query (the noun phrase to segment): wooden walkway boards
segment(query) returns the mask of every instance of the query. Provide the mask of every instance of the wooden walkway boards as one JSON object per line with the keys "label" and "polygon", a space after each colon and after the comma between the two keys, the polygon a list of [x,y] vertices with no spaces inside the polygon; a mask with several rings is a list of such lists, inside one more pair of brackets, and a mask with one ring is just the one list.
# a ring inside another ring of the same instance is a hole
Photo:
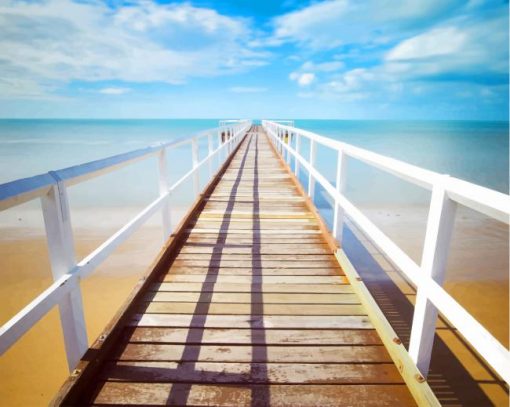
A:
{"label": "wooden walkway boards", "polygon": [[129,302],[85,356],[74,375],[67,382],[53,403],[106,405],[117,404],[154,405],[304,406],[413,406],[415,402],[334,255],[320,222],[260,128],[253,127],[218,181],[210,187],[168,247],[147,280],[140,283]]}

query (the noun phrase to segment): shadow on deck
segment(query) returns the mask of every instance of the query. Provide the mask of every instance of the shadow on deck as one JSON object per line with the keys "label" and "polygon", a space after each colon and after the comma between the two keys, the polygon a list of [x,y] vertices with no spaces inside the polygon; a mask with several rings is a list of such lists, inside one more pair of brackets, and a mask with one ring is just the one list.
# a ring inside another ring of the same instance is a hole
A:
{"label": "shadow on deck", "polygon": [[[481,359],[473,352],[469,350],[479,363],[484,366],[493,380],[477,380],[473,378],[461,362],[444,341],[436,332],[428,380],[429,385],[442,405],[483,406],[494,406],[480,385],[488,384],[500,386],[502,390],[508,394],[508,388],[505,383],[492,373]],[[346,226],[344,230],[344,249],[369,290],[390,323],[404,344],[408,349],[410,337],[414,307],[406,296],[358,239],[350,228]],[[451,331],[468,350],[468,345],[458,333],[441,319],[445,326],[438,329]]]}

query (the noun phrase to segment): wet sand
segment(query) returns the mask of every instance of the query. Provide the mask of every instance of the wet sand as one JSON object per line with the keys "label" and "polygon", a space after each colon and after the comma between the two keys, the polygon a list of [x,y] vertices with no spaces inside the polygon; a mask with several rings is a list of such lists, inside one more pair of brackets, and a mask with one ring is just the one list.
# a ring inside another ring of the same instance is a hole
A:
{"label": "wet sand", "polygon": [[[498,338],[503,343],[508,347],[508,230],[482,219],[461,219],[466,214],[460,213],[460,223],[456,227],[446,289]],[[58,311],[54,309],[0,359],[0,404],[12,406],[46,405],[68,376]],[[135,234],[127,241],[91,276],[82,282],[82,288],[89,343],[95,339],[122,303],[139,277],[145,270],[157,253],[161,244],[161,230],[153,222]],[[11,227],[1,229],[0,242],[0,268],[2,275],[2,284],[0,288],[0,323],[4,323],[52,282],[45,241],[40,228]],[[418,260],[422,253],[420,247],[423,237],[423,210],[397,210],[388,208],[387,210],[375,209],[365,211],[379,226],[414,258]],[[81,258],[95,248],[114,230],[109,226],[93,232],[84,228],[85,220],[76,231],[76,254]],[[484,378],[488,373],[473,362],[465,362],[472,376]],[[372,247],[371,252],[385,270],[394,274],[394,270],[379,252]],[[490,394],[496,405],[508,398],[498,387]],[[458,354],[465,354],[466,350],[453,339],[449,342]],[[404,280],[401,289],[405,290]]]}

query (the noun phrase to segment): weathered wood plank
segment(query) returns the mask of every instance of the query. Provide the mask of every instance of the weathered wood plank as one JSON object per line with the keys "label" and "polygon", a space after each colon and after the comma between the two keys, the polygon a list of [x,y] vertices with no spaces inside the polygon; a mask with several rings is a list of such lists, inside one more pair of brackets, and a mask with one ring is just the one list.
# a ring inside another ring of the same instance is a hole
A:
{"label": "weathered wood plank", "polygon": [[381,341],[375,330],[365,329],[361,330],[327,329],[302,330],[296,329],[257,329],[217,328],[211,329],[141,327],[125,329],[124,340],[134,343],[139,342],[164,343],[211,344],[225,344],[238,345],[242,344],[265,345],[381,345]]}
{"label": "weathered wood plank", "polygon": [[[290,269],[268,268],[257,268],[247,267],[241,268],[223,267],[215,268],[214,273],[218,275],[241,275],[252,276],[253,274],[263,276],[279,275],[296,276],[330,275],[331,276],[344,274],[342,270],[338,268],[317,268],[313,269],[295,268]],[[211,271],[209,266],[171,266],[169,272],[176,274],[207,274]]]}
{"label": "weathered wood plank", "polygon": [[260,327],[269,328],[292,329],[373,329],[372,324],[366,316],[260,316],[238,315],[215,315],[201,316],[197,318],[189,314],[135,314],[128,326],[173,327],[184,327],[227,328],[234,327],[246,329]]}
{"label": "weathered wood plank", "polygon": [[[258,259],[253,260],[249,258],[246,259],[230,260],[223,257],[219,259],[205,259],[201,260],[185,259],[176,259],[172,264],[176,266],[207,267],[215,268],[222,267],[229,267],[240,268],[249,265],[256,269],[259,268],[280,268],[284,269],[301,268],[305,267],[310,269],[321,268],[336,268],[341,269],[331,260],[322,260],[308,261],[302,260],[298,262],[287,260],[256,260]],[[319,276],[318,281],[324,278]],[[302,277],[296,277],[299,281]],[[269,278],[268,282],[272,280]]]}
{"label": "weathered wood plank", "polygon": [[255,307],[250,303],[238,303],[234,307],[230,304],[220,303],[211,303],[204,306],[205,303],[175,302],[147,302],[138,304],[137,311],[143,313],[178,314],[191,314],[198,315],[202,314],[213,315],[292,315],[329,315],[333,316],[342,315],[366,315],[366,312],[362,306],[358,304],[269,304],[265,303]]}
{"label": "weathered wood plank", "polygon": [[248,250],[243,253],[231,253],[218,250],[212,250],[208,253],[201,253],[197,252],[193,253],[180,252],[177,256],[177,260],[221,260],[232,261],[236,260],[249,261],[261,261],[263,262],[267,260],[283,262],[293,262],[295,267],[302,264],[302,267],[307,267],[310,263],[315,264],[331,264],[332,268],[336,264],[333,259],[330,253],[315,253],[297,254],[282,253],[280,249],[276,252],[262,253],[252,249],[253,250]]}
{"label": "weathered wood plank", "polygon": [[[312,294],[264,293],[260,296],[255,297],[250,293],[227,293],[215,292],[207,299],[214,303],[235,303],[256,304],[260,303],[273,304],[311,304],[315,305],[322,304],[360,304],[359,298],[354,294]],[[177,302],[190,302],[194,303],[198,302],[202,293],[196,292],[149,292],[144,296],[144,301]]]}
{"label": "weathered wood plank", "polygon": [[342,293],[352,293],[352,288],[347,283],[329,284],[272,284],[262,283],[259,287],[255,287],[250,283],[179,283],[175,282],[169,283],[161,282],[163,283],[156,283],[151,286],[151,290],[155,291],[180,292],[251,292],[256,293],[260,292],[269,293],[321,293],[325,294]]}
{"label": "weathered wood plank", "polygon": [[[333,285],[341,283],[348,283],[345,277],[340,275],[336,276],[247,276],[225,275],[203,275],[181,274],[168,274],[164,276],[163,281],[168,282],[196,282],[200,283],[209,282],[219,283],[248,284],[259,283],[283,285],[288,284],[296,285],[300,284],[309,285],[307,284],[324,285],[328,284]],[[306,288],[301,289],[306,291]]]}
{"label": "weathered wood plank", "polygon": [[316,221],[313,215],[309,212],[294,210],[296,211],[272,210],[255,211],[239,210],[221,211],[205,208],[197,219],[216,218],[228,218],[232,220],[241,219],[256,219],[265,220],[270,219],[276,221],[287,219],[292,220],[309,220]]}
{"label": "weathered wood plank", "polygon": [[[263,221],[256,222],[256,226],[251,220],[247,221],[237,222],[233,222],[227,221],[228,225],[228,229],[241,230],[245,231],[247,230],[251,233],[258,231],[271,231],[278,230],[293,231],[293,233],[299,233],[304,232],[305,235],[309,231],[317,231],[319,226],[315,223],[295,223],[285,220],[285,223],[281,222]],[[214,220],[216,219],[207,219],[209,220],[199,221],[192,225],[193,229],[213,229],[217,228],[221,230],[226,227],[222,225],[225,223],[222,219]]]}
{"label": "weathered wood plank", "polygon": [[311,364],[288,363],[284,364],[274,363],[225,363],[203,362],[154,362],[150,361],[136,362],[124,362],[120,361],[107,363],[104,370],[100,372],[100,378],[104,380],[117,381],[174,382],[213,383],[264,383],[315,384],[358,384],[381,383],[403,383],[402,379],[396,368],[392,363],[370,364]]}
{"label": "weathered wood plank", "polygon": [[321,235],[321,231],[317,229],[297,229],[293,230],[289,228],[283,229],[258,229],[254,230],[250,229],[244,229],[236,227],[223,228],[217,227],[210,227],[206,228],[196,227],[186,229],[186,233],[205,234],[231,234],[263,236],[267,235],[268,236],[275,235],[280,237],[287,235]]}
{"label": "weathered wood plank", "polygon": [[[401,384],[375,385],[292,385],[216,385],[192,384],[183,391],[182,385],[166,383],[100,382],[97,388],[95,402],[99,405],[119,404],[132,405],[182,405],[184,392],[187,405],[202,406],[220,405],[234,407],[261,407],[268,403],[274,407],[290,406],[313,407],[319,406],[328,407],[348,406],[383,407],[404,406],[408,407],[416,405],[405,386]],[[260,394],[268,394],[268,400],[261,399]]]}
{"label": "weathered wood plank", "polygon": [[125,347],[118,349],[119,353],[115,356],[115,360],[126,361],[146,361],[217,362],[240,363],[315,363],[322,364],[345,363],[388,363],[392,360],[383,345],[369,346],[321,346],[317,345],[311,346],[272,346],[260,345],[254,346],[238,345],[234,346],[224,345],[147,344],[149,343],[139,344],[128,343]]}
{"label": "weathered wood plank", "polygon": [[191,233],[187,237],[187,243],[209,243],[217,244],[220,239],[223,244],[234,245],[253,245],[254,243],[258,245],[269,244],[308,244],[313,245],[320,244],[324,244],[324,239],[319,235],[302,235],[298,236],[292,235],[283,235],[279,236],[275,234],[262,236],[258,235],[254,238],[248,234],[238,235],[240,234],[197,233],[199,234]]}

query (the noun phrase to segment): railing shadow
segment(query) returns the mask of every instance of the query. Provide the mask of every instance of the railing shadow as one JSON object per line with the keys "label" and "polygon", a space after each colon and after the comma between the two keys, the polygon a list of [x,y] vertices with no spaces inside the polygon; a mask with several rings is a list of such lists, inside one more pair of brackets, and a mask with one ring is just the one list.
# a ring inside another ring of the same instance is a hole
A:
{"label": "railing shadow", "polygon": [[[414,307],[402,291],[373,257],[353,232],[351,225],[345,225],[343,235],[343,248],[380,308],[399,337],[408,349],[409,343]],[[490,400],[480,386],[481,383],[471,376],[461,362],[447,345],[436,333],[428,378],[428,383],[442,405],[485,406],[494,405]],[[508,390],[500,381],[495,378],[489,383],[500,384],[506,393]],[[445,324],[445,328],[438,329],[449,329],[457,335],[456,331]]]}
{"label": "railing shadow", "polygon": [[[192,360],[191,365],[186,366],[187,369],[195,369],[196,362],[199,360],[200,346],[193,346],[188,343],[202,343],[206,321],[207,317],[214,293],[214,289],[219,273],[223,251],[227,238],[227,232],[231,222],[231,217],[227,214],[232,211],[235,204],[235,198],[239,187],[246,163],[252,141],[251,136],[247,141],[247,146],[243,156],[237,176],[232,187],[222,222],[219,229],[217,240],[213,249],[208,269],[204,283],[191,320],[190,327],[195,328],[189,330],[186,339],[186,344],[183,351],[182,359],[187,360]],[[167,404],[171,403],[181,405],[186,405],[191,391],[192,383],[176,383],[172,387],[168,397]]]}
{"label": "railing shadow", "polygon": [[[265,406],[270,404],[267,364],[267,348],[264,327],[264,319],[261,260],[260,250],[261,246],[260,230],[258,176],[258,133],[254,133],[252,128],[246,141],[247,145],[238,172],[231,190],[216,242],[212,244],[195,243],[194,246],[204,246],[213,248],[210,261],[190,323],[181,358],[174,369],[151,366],[124,366],[109,373],[109,377],[114,380],[131,381],[143,378],[148,381],[163,380],[173,382],[166,401],[166,405],[188,405],[193,383],[224,384],[249,388],[251,392],[251,406]],[[252,351],[249,369],[241,372],[209,371],[197,369],[207,318],[214,294],[214,289],[220,270],[223,251],[227,247],[251,247],[251,266],[252,270],[250,326]],[[245,170],[248,157],[254,153],[252,245],[227,244],[227,234],[232,218],[230,213],[234,208],[238,188]],[[119,356],[129,343],[129,338],[126,338],[124,345],[117,350]]]}
{"label": "railing shadow", "polygon": [[[256,342],[255,337],[262,344],[258,346],[253,346],[252,355],[251,374],[253,377],[256,373],[266,378],[266,383],[268,378],[267,363],[268,359],[264,323],[263,286],[263,276],[261,259],[260,208],[259,192],[258,151],[259,133],[255,133],[255,149],[253,183],[253,196],[252,247],[252,273],[251,296],[251,314],[252,318],[250,319],[252,339],[252,344]],[[270,390],[269,385],[252,387],[251,406],[260,405],[267,406],[270,402]],[[258,321],[254,316],[260,315],[262,316]]]}

